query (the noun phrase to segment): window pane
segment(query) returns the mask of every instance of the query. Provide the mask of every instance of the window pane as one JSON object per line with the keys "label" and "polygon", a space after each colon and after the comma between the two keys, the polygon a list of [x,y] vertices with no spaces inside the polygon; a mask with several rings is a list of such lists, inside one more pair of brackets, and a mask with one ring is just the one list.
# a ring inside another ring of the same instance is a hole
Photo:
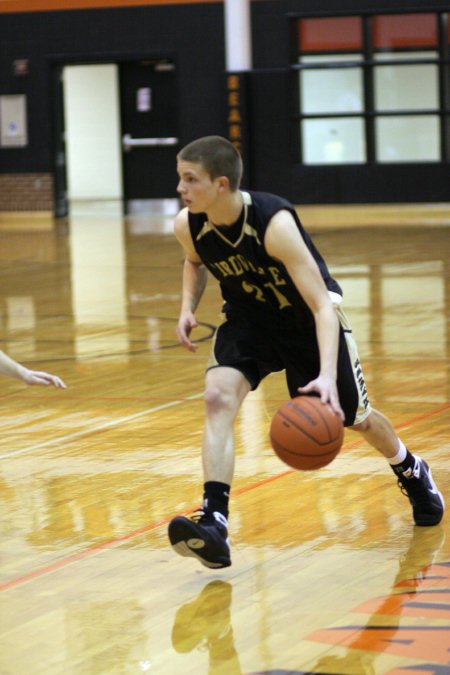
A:
{"label": "window pane", "polygon": [[[362,68],[331,68],[329,69],[308,70],[300,71],[300,96],[301,100],[300,107],[301,112],[305,114],[359,112],[363,111],[363,87]],[[333,62],[359,60],[360,57],[353,55],[344,55],[336,56],[328,56],[302,57],[301,64],[318,63],[333,60]]]}
{"label": "window pane", "polygon": [[303,163],[308,164],[325,164],[358,163],[364,162],[366,157],[365,148],[363,119],[328,118],[316,120],[304,120],[301,127],[303,150]]}
{"label": "window pane", "polygon": [[386,15],[376,16],[373,19],[373,25],[374,45],[375,49],[409,48],[412,47],[437,47],[438,42],[437,37],[437,18],[435,14],[426,14],[418,13],[416,14]]}
{"label": "window pane", "polygon": [[[438,67],[432,64],[428,65],[400,65],[375,67],[374,71],[375,93],[375,105],[378,110],[432,109],[438,108],[439,102]],[[394,57],[404,59],[406,55],[402,54],[392,55],[378,55],[377,60],[390,59]],[[426,56],[430,57],[430,52],[408,53],[408,57],[419,58]],[[432,51],[431,56],[437,57],[436,53]]]}
{"label": "window pane", "polygon": [[419,116],[407,117],[397,116],[399,117],[377,118],[376,123],[376,143],[377,159],[384,162],[413,161],[436,161],[440,160],[439,145],[439,122],[437,116]]}
{"label": "window pane", "polygon": [[335,17],[333,18],[324,18],[302,19],[298,21],[298,46],[300,52],[323,51],[362,50],[362,23],[360,17]]}

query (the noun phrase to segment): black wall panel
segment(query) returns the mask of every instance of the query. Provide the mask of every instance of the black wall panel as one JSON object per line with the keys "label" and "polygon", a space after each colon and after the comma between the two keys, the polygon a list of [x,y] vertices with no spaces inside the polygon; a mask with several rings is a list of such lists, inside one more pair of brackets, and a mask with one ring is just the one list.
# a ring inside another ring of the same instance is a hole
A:
{"label": "black wall panel", "polygon": [[[47,12],[27,14],[0,14],[0,94],[27,94],[29,122],[29,147],[22,149],[0,149],[0,172],[49,172],[53,167],[51,126],[52,104],[51,69],[58,63],[112,62],[127,59],[171,56],[176,62],[179,82],[180,126],[181,143],[185,143],[198,136],[214,133],[225,134],[223,74],[225,70],[223,28],[223,4],[206,4],[163,6],[77,11]],[[30,73],[25,77],[15,77],[13,73],[14,59],[29,59]]]}
{"label": "black wall panel", "polygon": [[292,198],[292,167],[294,162],[293,151],[293,143],[290,135],[291,127],[286,121],[286,112],[290,106],[291,89],[290,85],[292,74],[288,71],[279,69],[273,71],[255,70],[252,74],[250,80],[251,118],[249,127],[251,156],[251,187],[258,190],[277,193],[287,198]]}
{"label": "black wall panel", "polygon": [[450,198],[449,168],[439,164],[387,164],[382,165],[310,166],[296,166],[293,170],[291,199],[297,203],[321,203],[325,204],[342,203],[385,203],[418,202],[447,202]]}

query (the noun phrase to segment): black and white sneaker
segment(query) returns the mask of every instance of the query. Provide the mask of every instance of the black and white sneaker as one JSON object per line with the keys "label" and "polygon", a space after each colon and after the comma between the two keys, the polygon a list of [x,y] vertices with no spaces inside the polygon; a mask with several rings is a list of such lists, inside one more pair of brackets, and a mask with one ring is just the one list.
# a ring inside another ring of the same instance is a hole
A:
{"label": "black and white sneaker", "polygon": [[197,558],[203,565],[209,568],[223,568],[231,565],[229,540],[228,535],[228,521],[219,511],[209,512],[201,509],[189,517],[177,516],[169,523],[168,532],[169,540],[175,552],[182,556]]}
{"label": "black and white sneaker", "polygon": [[416,525],[423,526],[431,526],[436,525],[441,521],[444,511],[444,500],[433,479],[428,464],[418,456],[414,455],[415,461],[415,467],[411,470],[398,474],[398,484],[401,490],[408,498],[412,506],[414,519]]}

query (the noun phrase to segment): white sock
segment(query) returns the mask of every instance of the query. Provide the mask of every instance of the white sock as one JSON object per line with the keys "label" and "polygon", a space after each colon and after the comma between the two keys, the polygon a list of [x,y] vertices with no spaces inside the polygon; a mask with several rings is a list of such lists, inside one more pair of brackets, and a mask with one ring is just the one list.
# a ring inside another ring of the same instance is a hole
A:
{"label": "white sock", "polygon": [[407,449],[403,443],[399,438],[398,441],[398,449],[397,453],[394,457],[390,458],[388,458],[388,460],[391,465],[398,465],[402,463],[406,457],[407,453]]}

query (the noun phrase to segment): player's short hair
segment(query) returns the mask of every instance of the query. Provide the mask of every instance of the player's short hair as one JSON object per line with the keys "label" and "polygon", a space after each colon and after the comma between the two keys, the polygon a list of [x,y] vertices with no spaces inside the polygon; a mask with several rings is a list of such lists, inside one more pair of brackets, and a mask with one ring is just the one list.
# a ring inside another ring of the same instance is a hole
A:
{"label": "player's short hair", "polygon": [[213,179],[223,176],[228,177],[231,191],[236,191],[239,187],[241,181],[243,169],[242,159],[240,154],[232,144],[226,139],[220,136],[206,136],[193,141],[184,147],[178,154],[178,159],[185,161],[197,163],[201,163],[207,173]]}

